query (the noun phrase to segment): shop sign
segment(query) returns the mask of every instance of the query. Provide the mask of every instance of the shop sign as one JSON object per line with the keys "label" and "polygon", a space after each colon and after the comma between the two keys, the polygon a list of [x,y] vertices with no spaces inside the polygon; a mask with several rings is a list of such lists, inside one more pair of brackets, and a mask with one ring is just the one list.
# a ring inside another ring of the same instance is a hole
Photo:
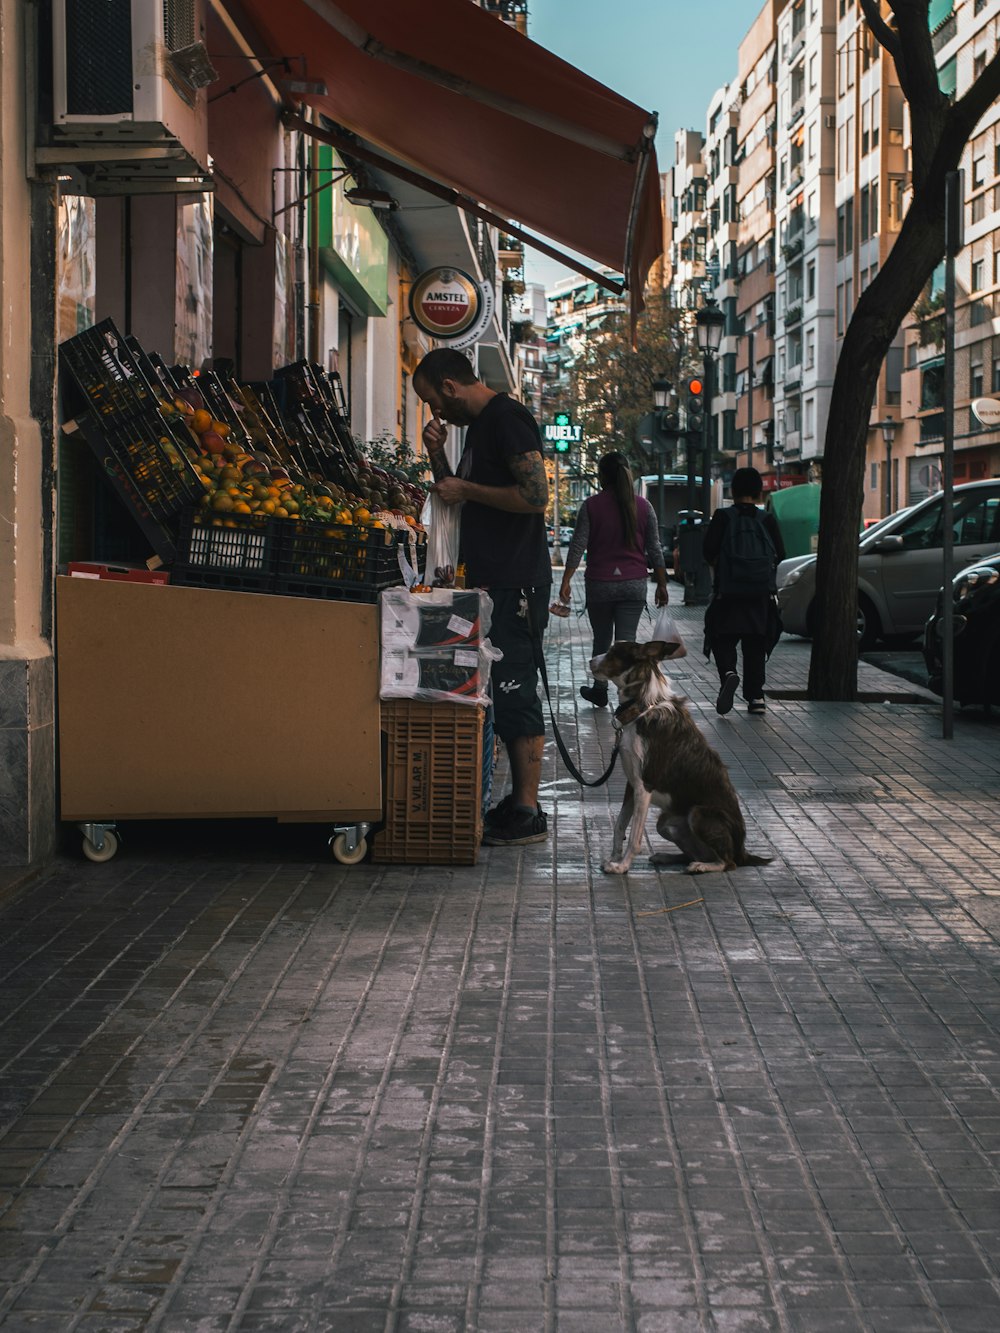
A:
{"label": "shop sign", "polygon": [[981,424],[991,429],[1000,426],[1000,400],[992,398],[977,398],[971,403],[972,411]]}
{"label": "shop sign", "polygon": [[479,340],[489,324],[494,309],[494,297],[491,285],[476,283],[468,274],[456,268],[439,267],[423,273],[414,283],[410,295],[410,313],[416,324],[426,333],[459,349],[469,346]]}

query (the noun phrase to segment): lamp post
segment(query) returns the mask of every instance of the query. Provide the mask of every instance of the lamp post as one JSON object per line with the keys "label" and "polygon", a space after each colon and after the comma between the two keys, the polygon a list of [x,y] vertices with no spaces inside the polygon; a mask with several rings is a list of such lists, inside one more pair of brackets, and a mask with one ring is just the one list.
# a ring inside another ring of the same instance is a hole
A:
{"label": "lamp post", "polygon": [[892,477],[892,447],[896,433],[901,423],[895,420],[888,412],[885,418],[875,424],[881,431],[886,453],[885,465],[884,510],[883,518],[893,512]]}
{"label": "lamp post", "polygon": [[782,464],[784,460],[784,445],[779,441],[775,441],[772,452],[776,475],[776,490],[781,490],[781,474]]}
{"label": "lamp post", "polygon": [[654,417],[653,424],[653,441],[657,456],[658,476],[657,519],[662,541],[664,523],[664,455],[666,444],[664,432],[664,417],[668,410],[673,384],[661,376],[653,382]]}
{"label": "lamp post", "polygon": [[715,359],[719,350],[727,317],[710,296],[695,316],[697,344],[702,354],[705,385],[704,398],[704,410],[702,478],[702,511],[707,522],[711,508],[712,402],[714,387]]}

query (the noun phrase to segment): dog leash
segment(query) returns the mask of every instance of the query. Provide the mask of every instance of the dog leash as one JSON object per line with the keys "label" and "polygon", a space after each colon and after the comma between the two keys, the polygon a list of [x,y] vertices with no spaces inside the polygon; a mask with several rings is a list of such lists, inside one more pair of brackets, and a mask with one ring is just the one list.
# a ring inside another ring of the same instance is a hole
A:
{"label": "dog leash", "polygon": [[525,598],[529,628],[535,662],[541,676],[546,696],[553,734],[557,749],[567,769],[577,782],[588,787],[598,787],[609,780],[616,763],[621,744],[622,730],[616,727],[616,739],[608,766],[601,776],[593,780],[588,779],[581,774],[569,753],[560,733],[555,719],[541,638],[530,604],[530,599]]}

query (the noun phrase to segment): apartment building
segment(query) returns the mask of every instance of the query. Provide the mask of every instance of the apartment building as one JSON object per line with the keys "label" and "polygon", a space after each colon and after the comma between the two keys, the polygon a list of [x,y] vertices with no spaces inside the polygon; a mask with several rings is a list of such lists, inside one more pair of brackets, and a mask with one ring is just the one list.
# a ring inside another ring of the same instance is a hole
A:
{"label": "apartment building", "polygon": [[[733,380],[733,429],[729,443],[737,463],[758,466],[769,490],[778,481],[774,472],[775,319],[774,312],[775,266],[777,103],[775,19],[777,0],[768,0],[740,45],[738,56],[737,174],[736,179],[737,221],[734,242],[728,243],[724,275],[731,272],[735,290],[731,299],[728,288],[719,288],[720,303],[727,312],[727,330],[721,351],[723,384]],[[729,334],[730,299],[735,336]],[[787,484],[794,474],[790,468],[784,475]]]}
{"label": "apartment building", "polygon": [[[721,450],[732,455],[736,444],[736,396],[735,351],[739,329],[737,310],[737,273],[739,214],[738,191],[738,122],[739,88],[735,83],[717,90],[709,105],[705,140],[707,237],[705,295],[712,294],[727,317],[723,341],[716,359],[709,425],[713,457],[717,458]],[[697,356],[694,341],[691,354]]]}
{"label": "apartment building", "polygon": [[[873,37],[857,6],[847,0],[837,0],[836,27],[835,275],[833,349],[836,355],[858,298],[876,275],[900,231],[906,163],[903,141],[904,102],[893,63]],[[900,450],[887,453],[881,432],[873,426],[870,438],[863,513],[866,520],[876,519],[908,502],[899,483]],[[883,365],[872,413],[872,423],[900,416],[903,337],[899,333]],[[824,406],[830,400],[826,382],[817,390],[817,418],[825,426]]]}
{"label": "apartment building", "polygon": [[[971,408],[975,398],[1000,395],[1000,133],[1000,106],[994,104],[978,124],[962,158],[965,191],[964,246],[956,260],[954,478],[957,483],[1000,475],[1000,431],[983,426]],[[890,479],[894,504],[912,503],[940,486],[944,420],[944,378],[943,309],[944,264],[939,266],[904,332],[904,367],[901,377],[901,428],[892,447]],[[997,49],[1000,32],[1000,2],[993,0],[933,0],[930,14],[941,89],[961,97]],[[869,486],[873,490],[877,483],[874,461],[869,466]]]}
{"label": "apartment building", "polygon": [[775,361],[774,439],[787,476],[816,477],[824,445],[836,357],[834,316],[836,217],[835,190],[836,115],[835,80],[835,6],[838,0],[801,0],[781,7],[776,17],[775,73],[777,99],[775,205]]}

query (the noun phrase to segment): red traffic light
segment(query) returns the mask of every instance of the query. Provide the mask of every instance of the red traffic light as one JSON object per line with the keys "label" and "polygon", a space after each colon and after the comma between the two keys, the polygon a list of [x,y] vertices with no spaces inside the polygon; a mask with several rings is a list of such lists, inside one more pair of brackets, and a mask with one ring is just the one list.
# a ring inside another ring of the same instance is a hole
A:
{"label": "red traffic light", "polygon": [[689,393],[693,395],[701,395],[703,392],[703,381],[697,377],[693,377],[687,383],[687,388]]}

